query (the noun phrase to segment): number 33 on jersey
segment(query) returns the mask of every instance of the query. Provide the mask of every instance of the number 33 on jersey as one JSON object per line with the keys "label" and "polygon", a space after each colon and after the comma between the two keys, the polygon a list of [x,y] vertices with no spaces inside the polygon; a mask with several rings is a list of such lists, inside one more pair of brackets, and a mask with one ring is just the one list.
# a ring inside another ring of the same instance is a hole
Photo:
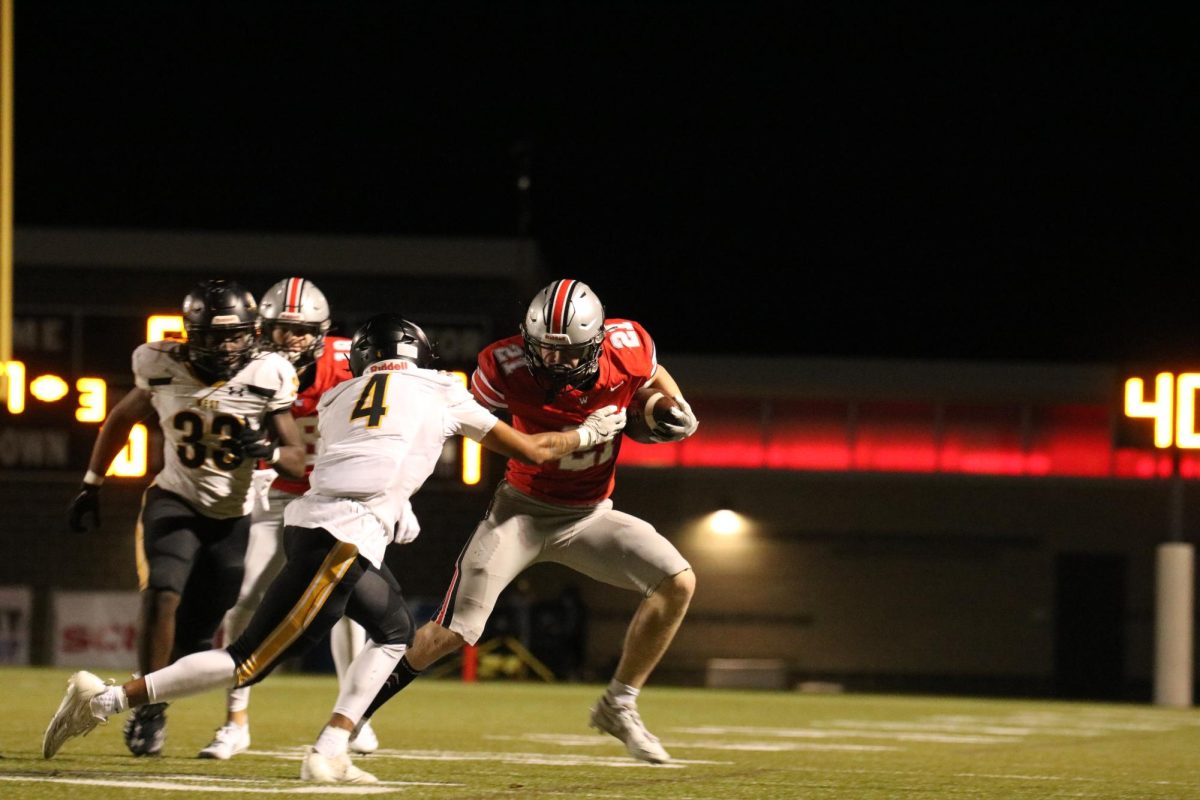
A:
{"label": "number 33 on jersey", "polygon": [[140,345],[133,353],[133,370],[136,386],[149,392],[165,439],[163,468],[155,479],[155,485],[182,496],[208,517],[229,518],[250,514],[252,502],[249,489],[254,463],[227,447],[247,423],[261,428],[268,413],[291,408],[296,397],[297,379],[293,365],[276,353],[259,353],[227,381],[209,385],[199,379],[178,352],[181,342],[165,341]]}

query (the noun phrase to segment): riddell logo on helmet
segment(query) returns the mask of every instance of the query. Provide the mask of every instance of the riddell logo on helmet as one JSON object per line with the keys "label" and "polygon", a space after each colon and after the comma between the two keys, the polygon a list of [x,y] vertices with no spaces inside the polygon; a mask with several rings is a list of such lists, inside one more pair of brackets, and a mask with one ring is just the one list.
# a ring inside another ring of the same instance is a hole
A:
{"label": "riddell logo on helmet", "polygon": [[375,364],[368,367],[367,372],[395,371],[409,369],[411,364],[406,361],[390,361],[382,363]]}

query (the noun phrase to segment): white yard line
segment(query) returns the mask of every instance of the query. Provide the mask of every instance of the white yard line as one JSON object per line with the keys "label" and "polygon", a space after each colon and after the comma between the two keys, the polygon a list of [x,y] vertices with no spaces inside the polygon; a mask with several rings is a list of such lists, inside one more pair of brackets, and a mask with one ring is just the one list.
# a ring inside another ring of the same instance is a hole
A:
{"label": "white yard line", "polygon": [[205,783],[173,780],[159,780],[143,778],[119,779],[73,777],[45,775],[0,775],[0,781],[20,783],[43,783],[148,790],[187,792],[212,792],[248,794],[359,795],[375,795],[402,791],[415,786],[452,786],[448,784],[415,783],[390,781],[358,786],[347,786],[323,784],[301,784],[271,787],[252,785],[253,781],[213,777],[196,777]]}
{"label": "white yard line", "polygon": [[[371,761],[389,759],[413,761],[493,761],[506,764],[569,767],[588,766],[622,768],[680,769],[689,764],[715,764],[724,762],[673,760],[667,764],[655,765],[639,761],[628,756],[599,756],[518,752],[455,751],[431,750],[400,750],[383,748],[375,751],[369,757]],[[307,748],[274,751],[260,750],[246,751],[252,754],[279,758],[287,760],[301,760]]]}
{"label": "white yard line", "polygon": [[[702,726],[700,727],[670,728],[674,732],[701,735],[740,735],[771,736],[782,738],[830,739],[849,738],[861,738],[882,739],[903,742],[926,742],[952,744],[998,744],[1015,742],[1015,738],[991,735],[941,734],[916,731],[912,732],[868,730],[805,728],[770,728],[752,727]],[[673,746],[686,747],[690,744],[683,740],[670,742]]]}
{"label": "white yard line", "polygon": [[[742,741],[728,740],[716,741],[674,740],[663,744],[669,748],[770,752],[811,751],[892,751],[900,749],[893,746],[820,743],[801,743],[774,741]],[[563,746],[610,746],[610,740],[581,736],[545,734],[526,734],[517,736],[489,735],[484,738],[495,740],[528,741]],[[671,763],[686,764],[717,764],[726,765],[732,762],[673,758]]]}

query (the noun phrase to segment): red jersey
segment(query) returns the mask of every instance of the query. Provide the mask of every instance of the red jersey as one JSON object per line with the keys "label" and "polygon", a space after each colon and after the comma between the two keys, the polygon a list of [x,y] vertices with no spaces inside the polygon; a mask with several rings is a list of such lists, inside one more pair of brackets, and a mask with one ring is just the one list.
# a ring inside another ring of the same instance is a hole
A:
{"label": "red jersey", "polygon": [[350,339],[345,337],[326,337],[322,354],[310,368],[316,370],[316,376],[312,384],[298,393],[291,410],[292,415],[296,420],[306,448],[305,478],[300,480],[287,478],[281,475],[274,480],[272,488],[299,495],[309,489],[308,475],[312,470],[316,457],[317,445],[319,438],[317,410],[318,400],[327,390],[352,377],[349,364]]}
{"label": "red jersey", "polygon": [[[654,376],[657,366],[654,342],[636,321],[606,318],[604,342],[599,360],[599,374],[594,384],[585,391],[570,387],[546,402],[546,390],[537,385],[525,361],[522,335],[517,335],[491,343],[478,355],[478,365],[472,376],[471,391],[479,402],[492,410],[510,414],[514,428],[530,434],[571,429],[582,423],[589,414],[607,405],[627,407],[635,391]],[[515,488],[540,500],[569,505],[595,505],[608,497],[614,488],[616,460],[621,440],[620,435],[613,440],[539,466],[508,460],[505,479]]]}

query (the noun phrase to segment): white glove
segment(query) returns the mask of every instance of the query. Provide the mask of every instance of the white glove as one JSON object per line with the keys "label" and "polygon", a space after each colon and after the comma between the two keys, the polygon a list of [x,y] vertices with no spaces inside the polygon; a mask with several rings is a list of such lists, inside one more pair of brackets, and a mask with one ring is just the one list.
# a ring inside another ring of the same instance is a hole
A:
{"label": "white glove", "polygon": [[615,405],[608,405],[592,413],[576,430],[579,434],[580,442],[578,449],[586,449],[599,444],[611,441],[626,425],[626,410]]}
{"label": "white glove", "polygon": [[251,492],[256,502],[264,512],[270,510],[269,490],[278,474],[274,469],[256,470],[252,472],[251,483]]}
{"label": "white glove", "polygon": [[420,525],[409,501],[406,501],[405,509],[395,524],[391,544],[401,545],[409,543],[416,539],[420,532]]}
{"label": "white glove", "polygon": [[663,432],[652,437],[663,442],[670,442],[679,441],[692,435],[698,427],[699,423],[688,402],[679,394],[674,397],[679,407],[670,410],[673,417],[673,422],[660,422],[659,426]]}

